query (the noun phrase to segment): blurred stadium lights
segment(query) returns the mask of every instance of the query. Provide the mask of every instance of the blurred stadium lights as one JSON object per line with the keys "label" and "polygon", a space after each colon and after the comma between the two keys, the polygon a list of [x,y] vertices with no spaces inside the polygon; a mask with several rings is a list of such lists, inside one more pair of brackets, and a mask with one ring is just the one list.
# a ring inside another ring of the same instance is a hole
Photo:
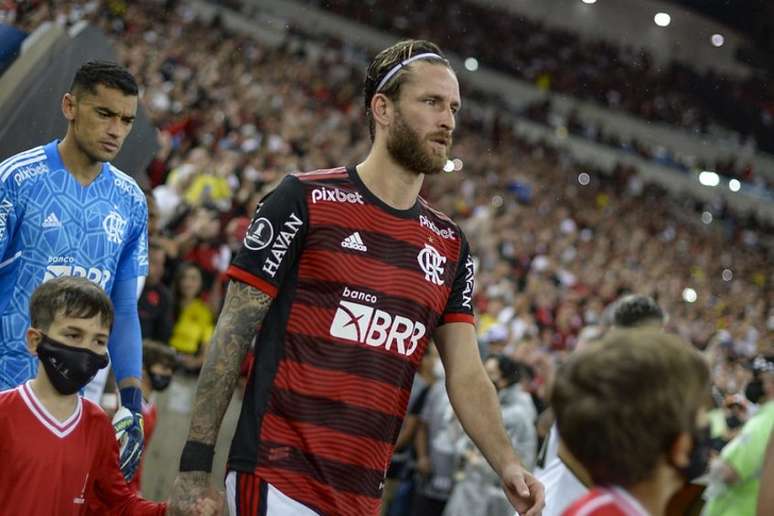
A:
{"label": "blurred stadium lights", "polygon": [[701,216],[701,219],[704,224],[708,225],[712,223],[713,219],[713,218],[712,214],[708,211],[704,211]]}
{"label": "blurred stadium lights", "polygon": [[657,26],[662,27],[667,27],[671,22],[671,17],[668,13],[662,12],[658,12],[654,17],[654,21]]}
{"label": "blurred stadium lights", "polygon": [[589,184],[590,182],[590,176],[587,172],[583,172],[578,175],[578,181],[580,185],[585,186]]}
{"label": "blurred stadium lights", "polygon": [[592,4],[596,3],[597,0],[582,0],[583,3],[588,4]]}
{"label": "blurred stadium lights", "polygon": [[741,186],[741,182],[737,179],[731,179],[728,186],[730,191],[734,192],[738,192],[740,190]]}
{"label": "blurred stadium lights", "polygon": [[479,64],[476,58],[472,57],[469,57],[465,59],[464,64],[465,68],[469,71],[473,72],[477,70],[479,66]]}
{"label": "blurred stadium lights", "polygon": [[454,167],[454,171],[458,171],[462,170],[463,166],[463,161],[459,158],[455,158],[452,162]]}
{"label": "blurred stadium lights", "polygon": [[720,182],[720,178],[718,174],[712,171],[705,170],[700,173],[698,177],[700,184],[707,186],[716,187]]}
{"label": "blurred stadium lights", "polygon": [[688,287],[683,290],[682,295],[683,300],[689,303],[694,303],[697,299],[697,294],[695,290],[689,287]]}
{"label": "blurred stadium lights", "polygon": [[443,168],[444,172],[453,172],[455,168],[454,164],[452,160],[447,160],[447,161]]}
{"label": "blurred stadium lights", "polygon": [[721,34],[713,34],[710,39],[711,40],[711,44],[715,47],[721,47],[724,43],[724,36]]}

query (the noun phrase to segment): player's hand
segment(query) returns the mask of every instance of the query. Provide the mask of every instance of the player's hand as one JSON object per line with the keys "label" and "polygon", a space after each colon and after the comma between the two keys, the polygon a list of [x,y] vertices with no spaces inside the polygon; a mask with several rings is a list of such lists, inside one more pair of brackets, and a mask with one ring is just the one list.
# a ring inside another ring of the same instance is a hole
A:
{"label": "player's hand", "polygon": [[197,500],[194,505],[194,514],[198,516],[220,516],[225,514],[224,505],[224,498],[223,494],[213,489],[210,489],[210,493],[207,498]]}
{"label": "player's hand", "polygon": [[[186,472],[180,472],[175,480],[167,509],[167,514],[171,516],[186,516],[200,513],[196,511],[203,511],[210,510],[212,504],[206,501],[209,500],[217,505],[217,501],[213,500],[209,487],[210,481],[210,474],[205,472],[197,471],[190,471]],[[217,512],[213,513],[204,512],[204,514],[217,514]]]}
{"label": "player's hand", "polygon": [[531,474],[527,471],[519,464],[514,462],[507,465],[503,470],[501,478],[504,492],[511,503],[521,516],[540,516],[545,505],[544,486]]}
{"label": "player's hand", "polygon": [[125,429],[125,441],[121,446],[121,451],[119,459],[119,465],[122,473],[128,482],[132,479],[140,463],[144,444],[144,434],[143,419],[141,411],[142,398],[140,389],[135,387],[128,387],[121,390],[121,395],[122,405],[131,411],[133,417],[131,424]]}

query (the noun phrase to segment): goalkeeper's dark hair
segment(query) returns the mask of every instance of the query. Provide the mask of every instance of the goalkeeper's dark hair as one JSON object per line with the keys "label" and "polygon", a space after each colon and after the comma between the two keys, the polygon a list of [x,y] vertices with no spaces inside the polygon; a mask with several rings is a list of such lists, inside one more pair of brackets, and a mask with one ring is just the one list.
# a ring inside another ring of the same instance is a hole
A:
{"label": "goalkeeper's dark hair", "polygon": [[137,83],[133,75],[125,68],[113,62],[107,61],[89,61],[81,66],[76,73],[70,88],[70,93],[77,95],[84,91],[92,94],[96,94],[98,84],[111,88],[120,90],[124,95],[131,96],[137,96],[139,91]]}

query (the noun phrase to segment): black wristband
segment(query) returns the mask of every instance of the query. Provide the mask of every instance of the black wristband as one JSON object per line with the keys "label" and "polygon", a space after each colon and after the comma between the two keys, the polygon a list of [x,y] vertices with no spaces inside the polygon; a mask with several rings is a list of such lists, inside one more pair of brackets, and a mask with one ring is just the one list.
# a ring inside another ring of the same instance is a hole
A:
{"label": "black wristband", "polygon": [[187,441],[182,452],[180,462],[180,472],[199,471],[211,473],[214,455],[214,446],[194,441]]}

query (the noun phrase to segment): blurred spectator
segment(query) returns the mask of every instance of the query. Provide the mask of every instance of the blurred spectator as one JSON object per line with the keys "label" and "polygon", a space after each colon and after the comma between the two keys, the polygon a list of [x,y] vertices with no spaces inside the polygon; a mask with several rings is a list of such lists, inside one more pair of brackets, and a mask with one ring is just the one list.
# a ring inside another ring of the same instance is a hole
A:
{"label": "blurred spectator", "polygon": [[766,448],[774,430],[774,360],[760,358],[758,373],[761,387],[757,397],[760,408],[756,415],[746,422],[740,432],[722,451],[720,456],[712,465],[710,477],[711,481],[706,494],[708,501],[705,512],[706,516],[755,516],[756,504],[760,487],[760,474],[762,470]]}
{"label": "blurred spectator", "polygon": [[214,328],[214,315],[209,306],[201,297],[203,284],[201,271],[198,266],[192,263],[183,263],[178,268],[173,288],[175,322],[170,340],[170,346],[179,352],[182,367],[189,372],[198,372],[203,364]]}
{"label": "blurred spectator", "polygon": [[[517,362],[502,354],[496,354],[488,356],[483,364],[498,393],[501,405],[503,421],[512,445],[517,452],[525,468],[531,471],[535,464],[537,445],[535,422],[537,415],[531,396],[521,389],[520,384],[524,370]],[[468,439],[463,438],[465,466],[460,479],[454,486],[453,491],[444,511],[444,516],[512,516],[513,508],[504,495],[497,475],[478,451]]]}
{"label": "blurred spectator", "polygon": [[416,469],[417,475],[412,512],[413,516],[441,516],[452,491],[454,483],[458,451],[457,445],[464,432],[456,419],[442,378],[430,387],[421,413],[415,439],[415,447],[417,456]]}
{"label": "blurred spectator", "polygon": [[[168,347],[151,342],[145,342],[143,346],[143,374],[142,381],[143,403],[142,407],[144,423],[144,442],[147,450],[158,421],[158,407],[155,393],[165,391],[169,386],[174,372],[177,366],[177,360],[174,351]],[[144,458],[130,484],[136,492],[140,493],[141,485],[142,470]]]}
{"label": "blurred spectator", "polygon": [[419,425],[419,417],[423,410],[430,388],[436,381],[436,367],[441,365],[435,346],[431,344],[427,349],[414,379],[408,405],[408,410],[395,445],[395,449],[386,475],[381,514],[388,516],[401,516],[409,513],[413,502],[415,485],[415,468],[416,452],[413,445]]}
{"label": "blurred spectator", "polygon": [[166,255],[162,247],[152,240],[149,245],[149,271],[138,304],[138,310],[143,340],[150,340],[167,346],[172,333],[173,319],[173,300],[170,291],[162,282],[165,269]]}

